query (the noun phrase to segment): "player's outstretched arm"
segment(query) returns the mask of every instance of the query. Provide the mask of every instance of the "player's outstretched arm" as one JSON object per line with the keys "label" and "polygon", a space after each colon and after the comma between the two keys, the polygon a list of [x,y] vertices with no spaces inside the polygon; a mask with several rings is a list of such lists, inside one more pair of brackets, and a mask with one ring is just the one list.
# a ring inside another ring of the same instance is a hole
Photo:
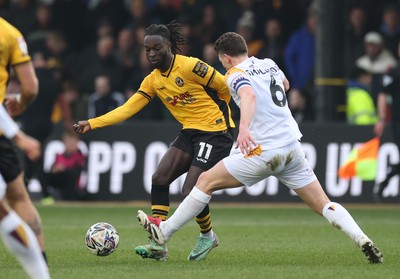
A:
{"label": "player's outstretched arm", "polygon": [[78,121],[78,123],[73,124],[73,127],[72,127],[75,132],[81,134],[85,134],[91,130],[91,128],[90,123],[86,120],[82,120],[84,121]]}

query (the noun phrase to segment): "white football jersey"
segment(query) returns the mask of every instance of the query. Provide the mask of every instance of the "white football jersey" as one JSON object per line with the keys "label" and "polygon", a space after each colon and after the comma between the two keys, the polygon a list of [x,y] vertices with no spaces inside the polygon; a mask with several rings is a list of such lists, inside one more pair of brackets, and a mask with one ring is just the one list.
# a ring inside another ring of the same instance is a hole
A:
{"label": "white football jersey", "polygon": [[274,61],[270,59],[260,59],[251,57],[227,71],[226,78],[231,95],[240,109],[240,98],[237,93],[242,86],[251,86],[256,96],[256,105],[255,112],[250,127],[251,134],[256,143],[261,145],[264,150],[281,147],[299,140],[302,136],[297,123],[294,119],[289,108],[283,84],[285,76]]}

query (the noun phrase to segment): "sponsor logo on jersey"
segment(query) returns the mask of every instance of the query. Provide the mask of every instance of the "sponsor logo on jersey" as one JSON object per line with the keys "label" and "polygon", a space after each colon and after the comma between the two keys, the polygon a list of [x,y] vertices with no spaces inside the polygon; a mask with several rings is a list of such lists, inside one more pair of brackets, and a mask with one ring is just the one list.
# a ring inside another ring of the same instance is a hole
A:
{"label": "sponsor logo on jersey", "polygon": [[194,73],[203,78],[205,77],[208,71],[208,65],[203,62],[199,61],[198,61],[192,71]]}
{"label": "sponsor logo on jersey", "polygon": [[178,95],[174,95],[171,99],[171,97],[167,97],[166,100],[168,102],[172,105],[175,106],[179,103],[183,106],[187,104],[192,103],[197,100],[188,92],[183,93]]}
{"label": "sponsor logo on jersey", "polygon": [[184,84],[184,82],[182,78],[178,77],[175,79],[176,84],[180,87],[182,87]]}

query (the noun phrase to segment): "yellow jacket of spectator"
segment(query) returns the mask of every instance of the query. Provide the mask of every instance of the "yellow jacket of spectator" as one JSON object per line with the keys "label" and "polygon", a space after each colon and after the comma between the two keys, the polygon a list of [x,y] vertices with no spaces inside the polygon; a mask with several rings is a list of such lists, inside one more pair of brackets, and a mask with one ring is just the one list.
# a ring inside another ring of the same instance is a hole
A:
{"label": "yellow jacket of spectator", "polygon": [[358,86],[353,87],[348,87],[347,92],[347,107],[346,111],[347,115],[347,120],[349,124],[358,125],[372,125],[376,123],[378,119],[376,112],[374,101],[367,90]]}

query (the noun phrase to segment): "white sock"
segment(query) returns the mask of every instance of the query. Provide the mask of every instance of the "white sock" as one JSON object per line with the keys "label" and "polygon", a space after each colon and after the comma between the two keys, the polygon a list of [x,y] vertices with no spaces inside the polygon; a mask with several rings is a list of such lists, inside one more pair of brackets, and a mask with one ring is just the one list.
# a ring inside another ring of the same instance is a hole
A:
{"label": "white sock", "polygon": [[210,238],[210,239],[214,238],[214,233],[212,229],[206,233],[200,233],[200,237],[205,238]]}
{"label": "white sock", "polygon": [[331,202],[325,205],[322,212],[324,217],[335,227],[341,230],[348,236],[358,245],[360,240],[364,237],[369,238],[365,234],[357,224],[350,214],[344,207],[339,204],[334,202]]}
{"label": "white sock", "polygon": [[47,265],[44,259],[36,238],[33,232],[22,220],[15,212],[12,211],[0,221],[0,232],[5,245],[16,257],[23,267],[26,272],[31,278],[44,279],[50,278]]}
{"label": "white sock", "polygon": [[168,240],[175,232],[179,230],[187,223],[198,215],[210,201],[211,196],[206,194],[200,190],[195,186],[190,193],[181,203],[172,216],[165,221],[160,223],[160,228],[163,234],[165,239]]}

